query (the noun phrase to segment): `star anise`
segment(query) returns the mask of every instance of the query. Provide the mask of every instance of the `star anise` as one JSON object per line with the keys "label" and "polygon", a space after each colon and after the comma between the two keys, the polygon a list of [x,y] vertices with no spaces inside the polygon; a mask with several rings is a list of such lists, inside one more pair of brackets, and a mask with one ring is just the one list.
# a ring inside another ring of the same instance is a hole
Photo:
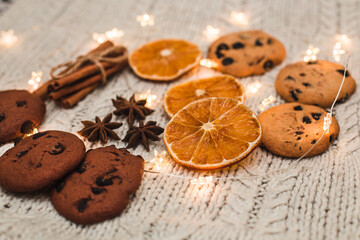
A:
{"label": "star anise", "polygon": [[128,100],[122,97],[117,96],[117,99],[112,99],[113,104],[116,108],[116,109],[113,113],[118,116],[125,115],[127,115],[127,119],[130,126],[132,126],[134,122],[135,118],[136,119],[144,120],[146,116],[155,111],[151,109],[146,107],[145,108],[146,100],[142,100],[136,101],[135,99],[135,95],[133,94],[131,98]]}
{"label": "star anise", "polygon": [[101,121],[99,117],[97,115],[95,118],[95,122],[89,121],[81,121],[81,122],[84,126],[84,128],[77,133],[89,140],[87,141],[94,142],[100,140],[103,144],[107,143],[108,137],[109,137],[116,140],[120,140],[119,136],[111,129],[116,129],[122,126],[124,124],[115,122],[110,122],[112,118],[112,113],[110,113]]}
{"label": "star anise", "polygon": [[123,141],[128,142],[127,148],[133,148],[137,146],[141,143],[144,145],[146,150],[149,151],[149,140],[155,141],[159,141],[161,139],[156,135],[161,135],[159,134],[163,133],[164,129],[158,126],[157,126],[155,121],[151,121],[147,122],[144,126],[143,121],[140,121],[140,122],[138,127],[132,126],[123,140]]}

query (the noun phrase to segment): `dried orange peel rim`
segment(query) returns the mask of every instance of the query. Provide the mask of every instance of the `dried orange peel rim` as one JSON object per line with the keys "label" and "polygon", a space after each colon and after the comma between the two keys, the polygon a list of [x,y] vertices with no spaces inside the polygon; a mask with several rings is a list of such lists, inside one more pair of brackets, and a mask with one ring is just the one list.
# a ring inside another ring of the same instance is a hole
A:
{"label": "dried orange peel rim", "polygon": [[[247,149],[240,155],[234,158],[230,159],[224,159],[223,162],[215,164],[205,164],[207,165],[192,164],[192,159],[189,161],[184,161],[178,158],[175,153],[171,149],[172,142],[170,145],[166,140],[167,136],[167,126],[165,130],[163,138],[164,144],[173,159],[174,160],[181,165],[195,170],[217,170],[228,166],[236,163],[242,160],[252,153],[259,144],[260,144],[263,132],[262,127],[255,113],[248,107],[242,103],[238,100],[233,98],[219,97],[214,97],[210,98],[206,98],[195,101],[189,104],[184,108],[176,113],[172,119],[171,119],[167,125],[168,126],[176,117],[178,115],[187,107],[191,105],[196,104],[199,102],[204,101],[211,99],[231,99],[239,103],[231,109],[222,114],[218,119],[225,115],[237,106],[241,105],[252,112],[251,116],[258,122],[259,130],[259,136],[255,140],[251,142],[247,142],[249,145]],[[202,137],[202,139],[205,135],[206,131],[205,131]],[[197,132],[201,130],[200,128]],[[212,120],[215,121],[216,119]],[[196,149],[194,152],[195,153]]]}
{"label": "dried orange peel rim", "polygon": [[[246,102],[245,101],[245,87],[241,84],[239,80],[230,75],[224,74],[222,75],[215,76],[213,77],[205,78],[195,79],[185,82],[174,85],[165,92],[164,99],[164,109],[169,118],[171,118],[177,113],[172,113],[172,111],[171,111],[166,103],[167,98],[168,100],[169,95],[168,93],[175,88],[188,85],[190,83],[194,83],[207,80],[214,79],[229,78],[233,80],[238,85],[241,90],[242,94],[241,96],[234,97],[230,97],[238,100],[242,103]],[[205,99],[205,98],[200,98],[202,99],[198,99],[198,100]],[[211,98],[212,97],[208,97],[206,98]],[[189,104],[192,103],[191,101]],[[186,104],[184,107],[187,106]],[[216,96],[211,96],[214,97]],[[221,96],[224,97],[226,96]]]}
{"label": "dried orange peel rim", "polygon": [[[130,54],[129,59],[129,64],[131,68],[135,73],[138,76],[144,79],[156,81],[172,81],[176,79],[198,65],[202,57],[202,52],[200,48],[196,45],[195,44],[185,40],[181,39],[160,39],[155,41],[149,42],[143,45],[136,49]],[[140,72],[139,71],[134,62],[133,64],[133,54],[137,52],[139,50],[150,45],[162,41],[181,41],[186,43],[192,46],[197,49],[199,53],[196,59],[193,63],[182,69],[179,69],[177,73],[169,76],[160,76],[155,74],[151,75],[144,74]]]}

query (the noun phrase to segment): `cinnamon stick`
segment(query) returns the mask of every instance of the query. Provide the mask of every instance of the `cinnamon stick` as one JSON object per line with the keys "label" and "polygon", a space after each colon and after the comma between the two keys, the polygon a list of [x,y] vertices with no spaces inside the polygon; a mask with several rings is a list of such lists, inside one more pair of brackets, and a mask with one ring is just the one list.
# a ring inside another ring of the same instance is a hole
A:
{"label": "cinnamon stick", "polygon": [[[100,72],[100,70],[98,66],[93,64],[84,67],[73,73],[67,76],[60,79],[58,79],[52,82],[49,86],[49,90],[52,91],[56,91],[65,86],[73,83],[76,82],[81,79],[92,75],[96,73]],[[105,69],[105,70],[110,67],[114,65],[113,64],[108,62],[101,62],[101,64]]]}
{"label": "cinnamon stick", "polygon": [[49,97],[49,93],[48,88],[51,83],[55,80],[52,79],[46,82],[33,92],[33,94],[37,95],[43,99],[44,100],[45,100]]}
{"label": "cinnamon stick", "polygon": [[[53,100],[57,100],[66,96],[70,94],[85,88],[96,83],[101,83],[102,79],[102,77],[101,73],[98,73],[91,77],[72,85],[66,86],[59,90],[51,93],[50,96]],[[110,68],[106,69],[106,73],[107,77],[108,77],[114,74],[120,70],[127,66],[128,62],[127,63],[127,59],[124,59],[126,60]]]}
{"label": "cinnamon stick", "polygon": [[[75,81],[87,76],[89,76],[95,73],[101,71],[98,69],[100,68],[95,65],[88,65],[69,75],[61,79],[54,80],[48,87],[50,92],[55,91],[62,87],[62,86],[70,84]],[[97,52],[101,52],[115,45],[110,41],[106,41],[97,47],[86,54],[87,55],[92,54]],[[107,63],[101,63],[102,65],[105,69],[111,66],[113,64]]]}
{"label": "cinnamon stick", "polygon": [[60,101],[61,106],[68,109],[72,107],[81,100],[88,94],[95,89],[101,84],[99,83],[98,83],[87,87],[79,91],[67,98]]}

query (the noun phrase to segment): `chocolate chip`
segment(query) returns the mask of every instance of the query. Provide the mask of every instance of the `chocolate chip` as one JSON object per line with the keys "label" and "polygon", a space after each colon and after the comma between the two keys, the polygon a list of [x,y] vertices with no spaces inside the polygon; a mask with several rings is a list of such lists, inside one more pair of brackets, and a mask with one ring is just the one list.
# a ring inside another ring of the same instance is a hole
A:
{"label": "chocolate chip", "polygon": [[78,211],[82,213],[83,212],[84,212],[87,207],[87,202],[91,199],[85,198],[87,199],[81,199],[79,202],[77,207]]}
{"label": "chocolate chip", "polygon": [[297,95],[294,90],[291,90],[290,93],[292,98],[296,101],[298,101],[298,99]]}
{"label": "chocolate chip", "polygon": [[315,144],[317,140],[313,140],[311,143],[311,144]]}
{"label": "chocolate chip", "polygon": [[[342,69],[337,69],[339,70],[335,70],[338,72],[342,75],[344,75],[344,70]],[[345,77],[349,77],[350,75],[348,71],[346,71],[345,76]]]}
{"label": "chocolate chip", "polygon": [[334,135],[332,133],[329,138],[330,144],[334,139]]}
{"label": "chocolate chip", "polygon": [[36,139],[41,137],[47,134],[46,132],[42,132],[38,133],[32,136],[32,139]]}
{"label": "chocolate chip", "polygon": [[222,54],[222,50],[229,50],[229,46],[224,43],[220,43],[222,44],[219,44],[217,48],[215,53],[216,53],[217,58],[220,58],[224,56],[224,54]]}
{"label": "chocolate chip", "polygon": [[307,76],[305,75],[307,74],[303,73],[298,74],[303,77],[303,76]]}
{"label": "chocolate chip", "polygon": [[320,113],[311,113],[311,114],[313,118],[313,119],[318,120],[319,120],[322,114]]}
{"label": "chocolate chip", "polygon": [[230,49],[228,45],[224,43],[222,43],[218,45],[217,50],[229,50]]}
{"label": "chocolate chip", "polygon": [[263,69],[267,71],[273,68],[274,65],[272,60],[267,60],[263,65]]}
{"label": "chocolate chip", "polygon": [[285,141],[285,143],[291,143],[291,141]]}
{"label": "chocolate chip", "polygon": [[59,193],[61,192],[65,185],[65,181],[60,181],[55,187],[56,192]]}
{"label": "chocolate chip", "polygon": [[24,150],[26,151],[23,151],[16,155],[17,158],[21,158],[27,154],[29,150]]}
{"label": "chocolate chip", "polygon": [[222,65],[226,66],[231,64],[235,61],[233,59],[228,57],[228,58],[223,59],[222,61]]}
{"label": "chocolate chip", "polygon": [[4,120],[5,118],[5,114],[4,113],[0,113],[0,122]]}
{"label": "chocolate chip", "polygon": [[49,153],[52,155],[57,155],[62,153],[65,149],[65,148],[62,144],[58,142]]}
{"label": "chocolate chip", "polygon": [[21,107],[27,105],[27,102],[25,101],[18,101],[16,102],[17,106],[17,107]]}
{"label": "chocolate chip", "polygon": [[267,44],[271,45],[269,44],[273,44],[271,43],[273,42],[271,38],[268,38],[267,43]]}
{"label": "chocolate chip", "polygon": [[217,58],[220,58],[225,57],[223,56],[225,55],[220,52],[216,51],[215,53]]}
{"label": "chocolate chip", "polygon": [[294,110],[297,111],[302,111],[303,110],[301,106],[302,105],[298,105],[294,107]]}
{"label": "chocolate chip", "polygon": [[91,191],[96,195],[103,193],[103,192],[107,190],[104,190],[106,189],[93,187],[92,186]]}
{"label": "chocolate chip", "polygon": [[260,40],[261,39],[256,39],[255,44],[255,46],[263,46],[263,45]]}
{"label": "chocolate chip", "polygon": [[240,42],[237,42],[233,44],[232,47],[234,49],[240,49],[245,47],[245,45],[244,44]]}
{"label": "chocolate chip", "polygon": [[309,83],[306,82],[302,83],[305,87],[309,87],[313,86]]}
{"label": "chocolate chip", "polygon": [[287,80],[295,81],[295,79],[293,77],[289,76],[288,76],[284,79]]}
{"label": "chocolate chip", "polygon": [[317,62],[315,61],[311,61],[307,62],[308,65],[317,64]]}
{"label": "chocolate chip", "polygon": [[106,178],[105,180],[103,176],[101,176],[96,179],[96,184],[101,187],[108,186],[113,184],[113,182],[111,178]]}
{"label": "chocolate chip", "polygon": [[295,134],[297,135],[301,135],[305,132],[301,131],[296,131]]}
{"label": "chocolate chip", "polygon": [[25,121],[22,125],[20,131],[21,129],[21,133],[26,134],[30,133],[32,132],[35,125],[34,124],[32,121]]}
{"label": "chocolate chip", "polygon": [[303,122],[307,124],[310,124],[311,122],[310,118],[308,116],[304,116],[303,118]]}
{"label": "chocolate chip", "polygon": [[298,137],[297,140],[300,140],[301,138],[302,137]]}
{"label": "chocolate chip", "polygon": [[303,92],[299,89],[295,89],[295,92],[300,93],[301,93]]}
{"label": "chocolate chip", "polygon": [[38,168],[42,167],[42,163],[39,163],[34,167]]}

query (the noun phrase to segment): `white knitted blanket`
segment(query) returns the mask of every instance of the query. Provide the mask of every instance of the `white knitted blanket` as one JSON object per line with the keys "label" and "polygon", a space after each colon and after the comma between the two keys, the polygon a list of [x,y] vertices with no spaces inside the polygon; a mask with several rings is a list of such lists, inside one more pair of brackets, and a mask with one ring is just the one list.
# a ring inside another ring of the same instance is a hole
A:
{"label": "white knitted blanket", "polygon": [[[360,174],[359,170],[360,122],[360,97],[357,91],[348,101],[335,107],[335,114],[341,127],[340,136],[328,151],[319,156],[305,159],[297,163],[289,170],[270,176],[239,180],[234,179],[220,180],[202,187],[191,184],[189,180],[161,175],[145,173],[142,184],[125,212],[114,219],[90,226],[80,226],[67,221],[55,211],[46,193],[28,194],[11,194],[0,189],[0,239],[302,239],[360,239]],[[241,80],[245,87],[256,80],[262,83],[257,93],[247,95],[246,104],[257,112],[260,102],[270,95],[277,96],[274,87],[274,80],[280,68],[290,63],[301,60],[304,52],[310,44],[320,48],[319,58],[331,60],[335,34],[346,34],[353,40],[350,63],[350,70],[359,85],[360,73],[360,50],[357,45],[360,34],[360,2],[339,0],[298,1],[276,0],[269,1],[231,0],[214,1],[194,0],[139,0],[135,1],[117,0],[98,1],[94,0],[35,0],[29,1],[17,0],[0,13],[0,31],[13,29],[19,40],[12,48],[0,47],[0,90],[28,88],[28,82],[32,71],[42,71],[46,79],[52,67],[86,52],[95,46],[91,38],[93,32],[102,33],[115,27],[125,31],[122,41],[131,51],[148,41],[163,38],[183,38],[198,44],[205,54],[210,43],[201,33],[208,24],[218,27],[222,34],[245,29],[260,29],[280,39],[286,47],[288,55],[283,64],[262,76],[251,77]],[[173,83],[157,83],[140,80],[129,69],[116,76],[105,86],[95,91],[73,109],[65,110],[47,101],[47,115],[39,130],[59,129],[75,133],[82,127],[80,120],[90,120],[97,115],[103,117],[114,109],[110,100],[117,95],[128,97],[134,92],[144,92],[149,89],[158,97],[156,112],[147,119],[156,121],[164,128],[168,121],[162,106],[162,95],[171,85],[192,78],[207,76],[214,73],[203,70],[195,70]],[[252,155],[241,163],[221,171],[206,173],[184,169],[170,160],[164,164],[161,171],[182,176],[194,177],[212,175],[217,177],[248,176],[244,168],[258,175],[289,166],[293,160],[275,156],[263,149],[257,148]],[[248,27],[239,27],[230,22],[230,11],[243,11],[249,17]],[[141,145],[131,152],[149,159],[153,157],[153,150],[164,151],[162,141],[151,145],[151,152],[147,153]],[[135,17],[146,12],[155,16],[155,26],[142,28]],[[4,153],[12,144],[0,145],[0,154]],[[128,128],[122,126],[117,132],[123,137]],[[119,147],[126,146],[122,141],[109,141]],[[100,146],[87,144],[88,148]]]}

